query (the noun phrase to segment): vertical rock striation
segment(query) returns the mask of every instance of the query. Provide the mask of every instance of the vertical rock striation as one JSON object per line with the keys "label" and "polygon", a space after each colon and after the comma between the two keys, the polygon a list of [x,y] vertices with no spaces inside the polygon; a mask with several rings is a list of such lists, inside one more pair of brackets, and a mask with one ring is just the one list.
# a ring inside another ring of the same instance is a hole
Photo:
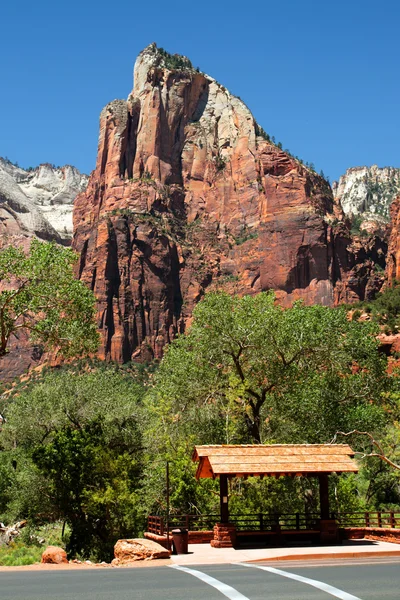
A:
{"label": "vertical rock striation", "polygon": [[400,195],[392,203],[390,209],[391,227],[387,257],[386,276],[386,280],[389,285],[393,284],[396,281],[400,281]]}
{"label": "vertical rock striation", "polygon": [[134,68],[134,88],[127,101],[116,100],[107,105],[101,113],[97,163],[86,191],[75,200],[73,246],[80,254],[79,276],[92,288],[98,299],[98,324],[103,337],[101,355],[120,361],[161,355],[163,346],[190,321],[193,308],[208,289],[223,288],[229,291],[250,294],[273,288],[283,305],[301,297],[307,303],[333,304],[344,299],[357,299],[365,293],[368,280],[348,291],[347,283],[356,261],[348,228],[333,226],[342,216],[341,209],[334,204],[331,188],[325,180],[271,143],[245,104],[212,78],[192,68],[189,59],[166,53],[152,44],[139,55]]}

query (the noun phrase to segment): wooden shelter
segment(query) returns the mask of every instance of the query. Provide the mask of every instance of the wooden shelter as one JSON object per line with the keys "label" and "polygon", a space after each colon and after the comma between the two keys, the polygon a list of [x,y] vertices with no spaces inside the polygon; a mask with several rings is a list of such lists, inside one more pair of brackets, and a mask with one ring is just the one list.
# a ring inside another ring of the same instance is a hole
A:
{"label": "wooden shelter", "polygon": [[325,542],[328,537],[327,532],[331,531],[331,537],[337,536],[336,522],[330,519],[328,485],[328,477],[330,473],[358,472],[358,465],[353,461],[354,453],[348,444],[277,444],[275,445],[222,445],[196,446],[193,455],[193,460],[199,462],[195,478],[219,478],[220,484],[220,530],[228,530],[233,528],[229,524],[228,491],[228,481],[229,477],[268,476],[315,476],[319,478],[321,518],[321,532]]}

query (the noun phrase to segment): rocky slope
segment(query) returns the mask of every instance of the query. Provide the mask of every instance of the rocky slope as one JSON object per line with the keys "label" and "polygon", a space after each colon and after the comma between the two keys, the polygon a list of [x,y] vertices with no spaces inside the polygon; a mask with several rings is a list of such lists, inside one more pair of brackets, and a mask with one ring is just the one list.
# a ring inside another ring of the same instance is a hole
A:
{"label": "rocky slope", "polygon": [[[45,240],[54,240],[67,246],[71,243],[72,231],[72,209],[75,196],[86,188],[88,177],[79,173],[76,168],[69,166],[58,168],[45,164],[27,171],[14,165],[7,160],[0,158],[0,246],[12,244],[28,248],[33,235]],[[42,356],[40,348],[31,345],[26,332],[18,332],[17,336],[13,336],[10,341],[9,353],[0,360],[0,381],[8,381],[21,374],[30,368],[38,365]]]}
{"label": "rocky slope", "polygon": [[32,235],[48,240],[53,239],[60,243],[69,244],[72,237],[72,218],[73,202],[77,194],[86,189],[88,178],[72,166],[54,167],[49,164],[44,164],[28,171],[15,166],[6,159],[0,158],[0,237],[11,236],[15,241],[16,237],[21,240]]}
{"label": "rocky slope", "polygon": [[334,182],[332,186],[334,195],[340,203],[346,215],[359,216],[359,226],[364,229],[372,231],[387,224],[389,220],[390,205],[394,199],[400,192],[400,169],[390,167],[380,168],[374,165],[370,167],[355,167],[348,169],[338,182]]}
{"label": "rocky slope", "polygon": [[167,54],[153,43],[139,55],[135,65],[133,90],[127,100],[114,100],[101,113],[97,165],[91,176],[87,190],[76,198],[74,210],[74,247],[81,255],[79,275],[94,291],[98,299],[98,323],[103,336],[102,355],[123,361],[138,357],[160,356],[164,345],[189,322],[194,306],[208,289],[223,288],[231,292],[250,293],[273,289],[282,303],[287,304],[297,298],[329,305],[342,301],[357,300],[382,283],[381,271],[385,261],[380,240],[353,241],[340,208],[335,204],[330,186],[325,180],[271,143],[244,103],[209,76],[193,69],[188,58]]}

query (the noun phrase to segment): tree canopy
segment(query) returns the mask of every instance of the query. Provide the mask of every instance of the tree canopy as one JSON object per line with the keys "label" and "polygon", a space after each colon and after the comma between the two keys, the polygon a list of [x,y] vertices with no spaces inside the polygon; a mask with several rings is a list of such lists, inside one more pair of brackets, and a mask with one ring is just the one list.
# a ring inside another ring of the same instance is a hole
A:
{"label": "tree canopy", "polygon": [[99,340],[94,319],[95,311],[95,298],[92,292],[80,281],[75,278],[73,268],[78,256],[71,250],[52,243],[45,243],[33,238],[28,255],[24,253],[23,249],[10,246],[0,250],[0,357],[6,353],[12,335],[17,335],[20,330],[27,331],[32,341],[41,345],[46,349],[56,349],[64,356],[73,357],[97,351]]}
{"label": "tree canopy", "polygon": [[[377,324],[349,322],[345,310],[318,306],[305,307],[300,301],[287,310],[277,306],[273,293],[262,293],[255,296],[233,297],[225,293],[209,293],[194,311],[193,322],[187,334],[176,339],[168,348],[157,375],[155,388],[157,409],[170,419],[171,427],[193,422],[195,426],[206,418],[213,428],[209,436],[220,443],[263,442],[326,442],[338,429],[358,427],[369,429],[379,426],[384,418],[380,404],[381,394],[387,384],[386,361],[378,352]],[[198,434],[207,444],[207,431],[205,425]],[[219,432],[214,428],[219,422]]]}
{"label": "tree canopy", "polygon": [[6,421],[1,434],[0,473],[6,484],[0,487],[0,513],[14,517],[22,514],[35,520],[61,518],[69,523],[71,531],[67,550],[73,554],[90,555],[109,559],[115,542],[118,538],[140,532],[143,526],[142,506],[138,493],[141,484],[143,455],[142,439],[143,413],[141,406],[144,390],[142,383],[116,366],[103,365],[83,371],[73,366],[39,376],[9,400],[5,410]]}
{"label": "tree canopy", "polygon": [[[170,461],[170,512],[217,513],[219,500],[216,480],[208,479],[196,483],[191,455],[195,444],[245,443],[318,443],[330,441],[337,431],[365,430],[381,441],[389,459],[398,462],[400,404],[399,379],[387,371],[387,357],[379,352],[378,323],[351,321],[344,308],[306,307],[300,301],[285,309],[278,305],[272,292],[242,297],[210,292],[196,307],[190,329],[171,343],[158,367],[121,366],[86,361],[46,373],[36,374],[3,395],[5,421],[0,429],[0,519],[29,518],[35,522],[61,520],[68,522],[72,533],[67,546],[71,556],[109,558],[116,538],[141,534],[145,515],[166,513],[165,466]],[[231,508],[237,512],[318,510],[318,490],[312,479],[298,478],[232,480],[230,488]],[[369,457],[359,476],[331,476],[331,501],[336,510],[361,510],[399,502],[400,495],[397,475],[393,475],[377,456]],[[361,435],[350,439],[353,449],[369,454],[370,448]]]}

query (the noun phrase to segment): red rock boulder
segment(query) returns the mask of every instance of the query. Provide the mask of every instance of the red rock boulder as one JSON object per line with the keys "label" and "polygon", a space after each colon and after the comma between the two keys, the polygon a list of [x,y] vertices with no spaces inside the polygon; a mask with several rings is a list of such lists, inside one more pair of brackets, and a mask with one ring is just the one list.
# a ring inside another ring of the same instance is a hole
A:
{"label": "red rock boulder", "polygon": [[48,546],[43,553],[41,561],[43,563],[51,564],[55,564],[68,563],[67,555],[64,549],[60,547],[52,546]]}
{"label": "red rock boulder", "polygon": [[114,551],[115,558],[111,563],[116,566],[142,560],[152,560],[162,558],[169,558],[170,552],[159,544],[151,540],[145,539],[121,539],[115,544]]}

